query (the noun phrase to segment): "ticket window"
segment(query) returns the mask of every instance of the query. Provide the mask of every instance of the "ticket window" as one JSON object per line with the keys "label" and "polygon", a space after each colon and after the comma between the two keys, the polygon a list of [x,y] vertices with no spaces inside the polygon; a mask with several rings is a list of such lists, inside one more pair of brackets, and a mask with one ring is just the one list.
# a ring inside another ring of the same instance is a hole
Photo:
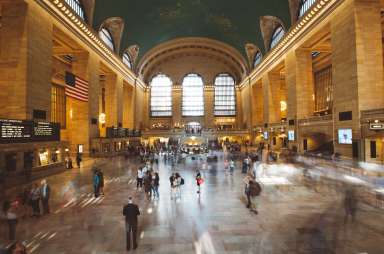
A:
{"label": "ticket window", "polygon": [[45,166],[49,164],[49,153],[47,149],[41,149],[39,152],[39,166]]}

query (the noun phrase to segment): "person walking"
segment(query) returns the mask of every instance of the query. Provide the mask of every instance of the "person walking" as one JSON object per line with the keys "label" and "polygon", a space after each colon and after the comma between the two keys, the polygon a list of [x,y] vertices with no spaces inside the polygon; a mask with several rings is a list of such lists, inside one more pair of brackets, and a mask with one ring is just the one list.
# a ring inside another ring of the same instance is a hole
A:
{"label": "person walking", "polygon": [[230,174],[233,175],[235,167],[235,163],[233,159],[233,157],[230,161],[229,166],[230,170]]}
{"label": "person walking", "polygon": [[125,216],[126,228],[126,249],[128,252],[131,248],[131,237],[132,239],[133,245],[133,249],[137,249],[138,246],[137,241],[138,220],[138,216],[141,214],[137,205],[133,203],[132,197],[129,197],[128,202],[128,204],[124,206],[123,211],[123,215]]}
{"label": "person walking", "polygon": [[154,175],[153,184],[153,188],[154,198],[160,199],[159,198],[159,182],[160,180],[158,172],[157,171]]}
{"label": "person walking", "polygon": [[198,194],[200,194],[201,189],[201,185],[203,182],[203,177],[202,179],[201,174],[198,170],[195,178],[198,190],[197,191]]}
{"label": "person walking", "polygon": [[344,221],[345,225],[348,221],[349,219],[350,216],[353,222],[355,222],[356,213],[357,209],[357,200],[355,192],[355,190],[351,188],[350,188],[346,190],[344,200],[344,206],[345,212]]}
{"label": "person walking", "polygon": [[151,198],[152,186],[152,176],[150,171],[147,171],[145,176],[144,179],[144,190],[148,200]]}
{"label": "person walking", "polygon": [[95,198],[99,197],[99,192],[100,182],[100,178],[98,174],[98,170],[96,170],[98,169],[94,170],[93,179],[94,196]]}
{"label": "person walking", "polygon": [[77,153],[76,158],[76,163],[78,168],[80,168],[82,159],[81,156],[81,154],[79,153]]}
{"label": "person walking", "polygon": [[41,192],[39,186],[35,183],[32,188],[31,190],[30,197],[31,204],[32,208],[32,217],[39,217],[40,215],[40,204]]}
{"label": "person walking", "polygon": [[49,214],[50,212],[49,202],[50,194],[50,186],[48,185],[46,180],[44,178],[41,183],[41,197],[43,212],[43,214]]}
{"label": "person walking", "polygon": [[8,226],[8,238],[10,241],[14,241],[16,237],[16,227],[18,222],[17,209],[16,204],[9,201],[5,201],[3,204],[3,210],[4,216],[7,222]]}
{"label": "person walking", "polygon": [[97,172],[99,179],[99,193],[104,196],[104,176],[102,171],[100,170],[97,171]]}
{"label": "person walking", "polygon": [[143,171],[141,167],[139,167],[137,171],[137,189],[140,189],[138,188],[142,189],[143,185],[143,178],[144,176]]}

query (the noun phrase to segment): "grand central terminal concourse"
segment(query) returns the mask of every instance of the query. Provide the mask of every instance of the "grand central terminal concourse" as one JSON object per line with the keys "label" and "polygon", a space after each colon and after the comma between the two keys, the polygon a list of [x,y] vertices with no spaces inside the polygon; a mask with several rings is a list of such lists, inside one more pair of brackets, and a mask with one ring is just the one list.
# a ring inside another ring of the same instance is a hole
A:
{"label": "grand central terminal concourse", "polygon": [[384,0],[33,0],[0,0],[0,254],[328,254],[384,254]]}

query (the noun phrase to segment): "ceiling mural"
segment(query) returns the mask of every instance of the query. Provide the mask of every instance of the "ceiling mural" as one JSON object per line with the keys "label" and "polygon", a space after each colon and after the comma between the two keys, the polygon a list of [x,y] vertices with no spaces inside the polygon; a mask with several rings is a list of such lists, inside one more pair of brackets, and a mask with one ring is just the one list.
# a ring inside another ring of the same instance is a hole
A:
{"label": "ceiling mural", "polygon": [[234,47],[244,56],[246,56],[245,48],[246,43],[252,43],[263,49],[264,44],[260,30],[259,18],[266,15],[270,15],[278,17],[285,23],[286,27],[290,27],[290,18],[289,5],[287,0],[241,0],[237,1],[227,0],[108,0],[96,0],[95,12],[93,23],[94,28],[97,29],[103,21],[109,17],[123,17],[125,24],[120,50],[122,52],[131,45],[140,45],[140,51],[139,58],[143,56],[146,52],[155,46],[173,39],[185,37],[206,37],[224,42]]}

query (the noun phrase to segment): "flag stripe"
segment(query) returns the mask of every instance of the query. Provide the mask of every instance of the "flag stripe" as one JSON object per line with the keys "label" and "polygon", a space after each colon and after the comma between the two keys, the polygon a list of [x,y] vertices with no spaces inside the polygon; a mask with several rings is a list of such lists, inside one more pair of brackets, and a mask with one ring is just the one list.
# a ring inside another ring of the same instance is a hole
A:
{"label": "flag stripe", "polygon": [[70,97],[83,101],[87,102],[88,100],[88,82],[76,76],[75,77],[75,82],[74,86],[69,84],[66,85],[65,94]]}

